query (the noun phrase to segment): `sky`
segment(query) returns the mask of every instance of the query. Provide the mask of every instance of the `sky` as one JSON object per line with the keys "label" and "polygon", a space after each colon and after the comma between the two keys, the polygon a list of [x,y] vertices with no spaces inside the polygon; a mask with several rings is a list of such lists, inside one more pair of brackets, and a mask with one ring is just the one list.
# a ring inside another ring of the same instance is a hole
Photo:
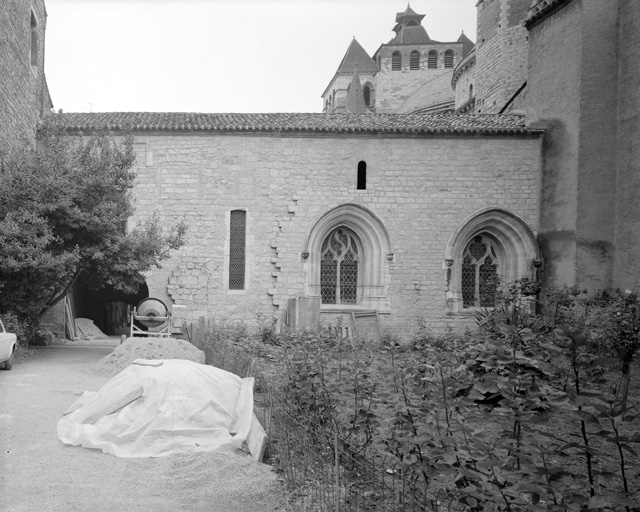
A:
{"label": "sky", "polygon": [[[284,112],[319,112],[323,109],[320,96],[332,78],[354,36],[370,56],[392,38],[396,12],[404,12],[408,0],[45,0],[47,12],[45,71],[55,110],[70,112],[106,112],[115,111],[253,113]],[[410,0],[411,8],[425,16],[422,23],[431,38],[438,41],[456,41],[462,30],[472,41],[476,40],[476,0]]]}

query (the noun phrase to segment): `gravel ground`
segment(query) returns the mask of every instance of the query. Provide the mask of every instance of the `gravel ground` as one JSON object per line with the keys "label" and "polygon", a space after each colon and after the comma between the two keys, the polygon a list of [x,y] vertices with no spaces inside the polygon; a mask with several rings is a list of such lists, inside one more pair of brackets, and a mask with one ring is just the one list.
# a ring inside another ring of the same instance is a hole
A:
{"label": "gravel ground", "polygon": [[100,339],[87,346],[54,346],[37,348],[31,358],[15,365],[12,371],[0,370],[0,510],[10,512],[90,511],[94,512],[121,511],[184,511],[263,512],[283,510],[282,490],[270,466],[256,463],[243,452],[233,452],[179,455],[160,458],[136,459],[120,459],[99,451],[64,445],[57,439],[56,426],[61,414],[85,390],[98,390],[110,377],[94,371],[96,364],[113,350],[114,346],[100,346]]}

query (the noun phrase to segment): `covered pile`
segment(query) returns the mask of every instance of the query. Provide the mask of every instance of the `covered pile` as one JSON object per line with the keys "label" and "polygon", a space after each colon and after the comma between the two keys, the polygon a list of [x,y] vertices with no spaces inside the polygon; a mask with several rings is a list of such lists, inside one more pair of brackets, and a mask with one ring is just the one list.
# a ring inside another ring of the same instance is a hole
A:
{"label": "covered pile", "polygon": [[239,449],[246,440],[256,460],[260,458],[259,450],[251,449],[254,444],[251,439],[265,435],[253,414],[253,378],[242,378],[220,369],[190,361],[189,360],[138,360],[109,381],[97,392],[85,392],[66,412],[59,422],[57,430],[59,439],[67,444],[99,449],[106,453],[125,458],[155,457],[179,453]]}

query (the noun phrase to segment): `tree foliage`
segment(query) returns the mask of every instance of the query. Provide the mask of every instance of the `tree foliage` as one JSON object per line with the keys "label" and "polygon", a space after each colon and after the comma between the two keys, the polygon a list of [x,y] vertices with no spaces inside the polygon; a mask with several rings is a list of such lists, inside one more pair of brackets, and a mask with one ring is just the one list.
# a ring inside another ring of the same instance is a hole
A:
{"label": "tree foliage", "polygon": [[104,132],[87,137],[74,137],[64,133],[53,121],[40,127],[37,146],[0,156],[0,312],[11,311],[33,328],[44,313],[64,296],[74,283],[83,283],[90,289],[99,289],[107,284],[126,292],[135,292],[144,280],[143,273],[157,265],[184,242],[185,226],[181,223],[165,234],[157,217],[127,233],[127,221],[134,211],[132,192],[137,175],[133,167],[135,159],[131,136],[124,136],[120,142]]}

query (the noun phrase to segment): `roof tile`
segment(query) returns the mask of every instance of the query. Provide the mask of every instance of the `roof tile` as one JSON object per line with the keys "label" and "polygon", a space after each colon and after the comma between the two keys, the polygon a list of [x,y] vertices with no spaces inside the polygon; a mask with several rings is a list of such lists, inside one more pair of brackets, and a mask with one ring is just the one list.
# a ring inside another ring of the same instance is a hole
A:
{"label": "roof tile", "polygon": [[188,131],[230,133],[264,132],[345,133],[433,135],[439,134],[530,135],[541,131],[526,128],[524,118],[512,115],[478,114],[453,115],[449,114],[387,114],[353,113],[328,114],[322,113],[217,113],[106,112],[102,113],[59,113],[51,116],[60,126],[69,131],[123,130],[140,131]]}

